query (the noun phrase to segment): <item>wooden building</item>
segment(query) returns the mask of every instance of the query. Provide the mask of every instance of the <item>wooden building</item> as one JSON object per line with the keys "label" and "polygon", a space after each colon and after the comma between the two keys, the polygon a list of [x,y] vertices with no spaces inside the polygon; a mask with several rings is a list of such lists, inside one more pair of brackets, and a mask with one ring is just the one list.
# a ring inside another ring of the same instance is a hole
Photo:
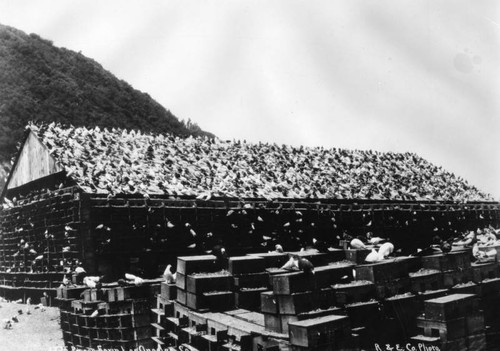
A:
{"label": "wooden building", "polygon": [[[180,138],[119,130],[107,130],[67,127],[52,124],[29,127],[2,194],[4,206],[0,213],[0,294],[7,296],[53,294],[64,276],[81,264],[91,274],[102,274],[109,281],[122,277],[126,271],[149,278],[158,277],[168,262],[175,265],[177,256],[203,254],[219,243],[225,245],[230,254],[238,255],[250,252],[273,250],[276,242],[291,251],[312,243],[313,238],[335,245],[345,232],[351,235],[364,235],[367,231],[390,238],[396,246],[408,251],[426,243],[436,234],[446,237],[468,230],[500,224],[500,205],[483,196],[474,188],[459,184],[456,189],[464,189],[463,199],[398,197],[392,198],[353,198],[325,196],[329,191],[307,183],[307,179],[326,177],[328,173],[321,167],[315,166],[299,168],[297,179],[302,179],[308,192],[308,198],[297,196],[297,190],[292,197],[276,196],[279,186],[258,185],[259,170],[274,167],[275,160],[266,160],[276,146],[219,142],[207,139]],[[239,162],[243,154],[259,147],[267,150],[261,154],[252,156],[252,161]],[[291,149],[290,157],[310,158],[310,149]],[[265,196],[268,189],[277,190],[270,196]],[[234,160],[221,166],[219,160]],[[272,174],[285,174],[273,168]],[[330,186],[340,189],[334,180]]]}

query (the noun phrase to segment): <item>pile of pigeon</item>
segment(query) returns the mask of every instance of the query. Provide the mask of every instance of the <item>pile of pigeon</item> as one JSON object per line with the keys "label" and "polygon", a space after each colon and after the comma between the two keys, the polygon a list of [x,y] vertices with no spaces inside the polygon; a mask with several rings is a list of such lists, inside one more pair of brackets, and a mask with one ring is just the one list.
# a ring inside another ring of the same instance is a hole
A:
{"label": "pile of pigeon", "polygon": [[194,196],[204,200],[213,197],[233,197],[274,199],[279,198],[415,200],[484,201],[492,198],[463,180],[411,153],[378,152],[317,147],[296,147],[266,143],[248,143],[244,141],[224,141],[216,138],[147,134],[132,130],[89,128],[68,126],[53,123],[29,126],[71,177],[87,192],[115,195],[122,194],[165,194],[175,196]]}

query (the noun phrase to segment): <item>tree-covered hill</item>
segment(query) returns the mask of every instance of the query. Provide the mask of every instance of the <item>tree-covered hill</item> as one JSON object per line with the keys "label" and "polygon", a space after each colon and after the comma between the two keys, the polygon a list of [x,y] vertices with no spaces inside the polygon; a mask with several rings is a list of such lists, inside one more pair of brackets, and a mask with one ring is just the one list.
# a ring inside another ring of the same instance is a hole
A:
{"label": "tree-covered hill", "polygon": [[136,90],[127,83],[117,78],[95,61],[68,49],[55,47],[52,43],[35,34],[28,35],[20,30],[0,24],[0,166],[0,188],[3,187],[5,177],[10,167],[10,160],[16,150],[16,144],[21,140],[27,121],[51,121],[80,126],[116,127],[182,135],[212,135],[201,130],[195,123],[181,121],[147,94]]}

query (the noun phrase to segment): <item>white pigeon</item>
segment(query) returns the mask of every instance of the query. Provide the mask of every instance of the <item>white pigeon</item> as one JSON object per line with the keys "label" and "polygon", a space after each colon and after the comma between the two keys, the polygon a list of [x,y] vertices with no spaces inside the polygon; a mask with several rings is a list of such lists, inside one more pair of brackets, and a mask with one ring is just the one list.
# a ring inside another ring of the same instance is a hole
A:
{"label": "white pigeon", "polygon": [[100,277],[94,276],[87,276],[83,278],[83,282],[87,287],[92,288],[96,288],[97,284],[100,280]]}
{"label": "white pigeon", "polygon": [[374,245],[378,245],[384,241],[386,240],[386,239],[379,237],[373,237],[369,238],[369,240],[370,244]]}
{"label": "white pigeon", "polygon": [[289,257],[291,258],[280,268],[283,269],[290,270],[294,269],[298,269],[298,258],[293,256]]}
{"label": "white pigeon", "polygon": [[176,273],[172,273],[171,269],[172,265],[168,264],[163,274],[163,276],[168,284],[172,284],[176,282]]}
{"label": "white pigeon", "polygon": [[132,281],[134,285],[138,286],[143,284],[144,282],[144,280],[143,279],[132,274],[126,273],[125,274],[125,278],[130,281]]}
{"label": "white pigeon", "polygon": [[381,259],[383,259],[392,254],[394,250],[394,245],[388,241],[380,246],[378,253]]}
{"label": "white pigeon", "polygon": [[98,310],[96,310],[89,316],[92,318],[97,317],[99,313]]}
{"label": "white pigeon", "polygon": [[374,249],[372,249],[372,250],[367,256],[365,259],[365,261],[370,263],[380,261],[381,259],[379,253]]}
{"label": "white pigeon", "polygon": [[357,238],[355,238],[351,240],[350,244],[351,248],[356,249],[366,249],[366,245],[359,239]]}
{"label": "white pigeon", "polygon": [[82,267],[76,267],[75,269],[75,273],[79,274],[86,273],[85,269]]}

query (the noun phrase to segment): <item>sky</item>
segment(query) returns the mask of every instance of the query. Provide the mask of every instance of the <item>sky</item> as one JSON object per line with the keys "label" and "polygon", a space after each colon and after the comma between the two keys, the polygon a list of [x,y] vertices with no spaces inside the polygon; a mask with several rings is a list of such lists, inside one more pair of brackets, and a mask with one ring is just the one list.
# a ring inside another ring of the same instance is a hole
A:
{"label": "sky", "polygon": [[223,139],[241,139],[285,144],[415,153],[472,183],[500,201],[500,8],[496,1],[446,0],[346,0],[342,1],[252,0],[206,0],[202,1],[138,0],[0,0],[0,23],[52,40],[56,46],[71,49],[95,60],[116,76],[149,95],[181,119],[189,119]]}

